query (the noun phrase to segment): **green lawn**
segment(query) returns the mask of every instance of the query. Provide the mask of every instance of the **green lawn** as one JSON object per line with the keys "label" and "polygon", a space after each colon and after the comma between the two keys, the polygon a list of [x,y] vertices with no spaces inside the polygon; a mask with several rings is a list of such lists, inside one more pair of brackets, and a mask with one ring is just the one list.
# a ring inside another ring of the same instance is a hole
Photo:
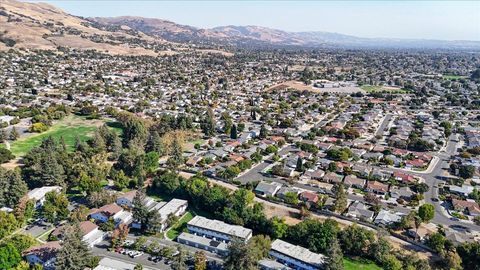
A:
{"label": "green lawn", "polygon": [[344,258],[344,269],[347,270],[381,270],[383,269],[372,262],[361,261],[355,260],[348,258]]}
{"label": "green lawn", "polygon": [[[33,148],[39,146],[44,139],[51,136],[58,141],[62,136],[69,150],[72,150],[74,145],[76,136],[77,136],[83,141],[87,140],[99,125],[99,120],[88,120],[82,117],[73,116],[69,116],[64,119],[56,123],[45,132],[28,136],[11,143],[11,151],[16,157],[24,155]],[[116,131],[117,131],[118,127],[110,127]]]}
{"label": "green lawn", "polygon": [[360,88],[368,93],[381,92],[385,92],[394,93],[403,94],[407,93],[407,91],[403,89],[395,89],[387,88],[383,86],[361,85]]}
{"label": "green lawn", "polygon": [[183,217],[167,231],[167,236],[168,238],[173,240],[174,239],[185,229],[186,229],[187,224],[194,216],[194,214],[190,212],[186,212]]}
{"label": "green lawn", "polygon": [[447,75],[443,75],[443,78],[447,80],[456,80],[466,78],[466,76],[455,75],[445,74]]}

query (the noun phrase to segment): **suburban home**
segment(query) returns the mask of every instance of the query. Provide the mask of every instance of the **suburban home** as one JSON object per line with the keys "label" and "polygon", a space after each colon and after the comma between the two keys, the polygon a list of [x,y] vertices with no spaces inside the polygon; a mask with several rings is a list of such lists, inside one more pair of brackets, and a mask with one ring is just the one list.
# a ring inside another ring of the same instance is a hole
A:
{"label": "suburban home", "polygon": [[90,217],[98,222],[104,223],[107,222],[111,217],[114,221],[116,227],[120,224],[127,224],[131,221],[132,217],[132,215],[130,212],[126,211],[121,207],[118,205],[114,203],[112,203],[104,206],[98,209],[92,209],[90,212]]}
{"label": "suburban home", "polygon": [[348,187],[356,188],[359,189],[363,189],[365,185],[366,180],[359,178],[354,175],[347,175],[344,179],[344,184]]}
{"label": "suburban home", "polygon": [[387,226],[400,221],[403,214],[401,213],[394,213],[382,209],[375,218],[374,223],[380,226]]}
{"label": "suburban home", "polygon": [[368,181],[365,190],[368,192],[372,192],[379,195],[385,195],[388,191],[388,185],[377,181]]}
{"label": "suburban home", "polygon": [[[137,192],[136,190],[132,190],[132,191],[127,192],[117,198],[116,203],[117,204],[124,207],[131,209],[134,207],[133,200]],[[155,204],[159,204],[154,199],[150,197],[146,197],[143,202],[143,205],[145,205],[147,209],[151,209],[157,205]]]}
{"label": "suburban home", "polygon": [[276,198],[277,197],[281,199],[284,199],[287,193],[293,193],[298,195],[301,191],[301,190],[295,187],[281,187],[276,194]]}
{"label": "suburban home", "polygon": [[193,234],[199,236],[204,237],[218,241],[222,241],[226,243],[230,242],[233,237],[240,239],[246,242],[252,237],[252,230],[241,226],[228,224],[224,222],[216,220],[208,219],[204,217],[200,216],[196,216],[187,223],[187,228],[190,234]]}
{"label": "suburban home", "polygon": [[464,200],[452,199],[452,205],[455,211],[458,211],[466,214],[472,216],[480,216],[480,206],[473,200]]}
{"label": "suburban home", "polygon": [[[89,247],[93,247],[96,244],[100,243],[104,238],[105,234],[104,232],[99,230],[97,225],[93,223],[90,221],[82,221],[84,222],[80,222],[79,226],[82,232],[82,239]],[[63,239],[63,235],[65,227],[63,226],[57,228],[50,234],[56,237],[58,239]]]}
{"label": "suburban home", "polygon": [[373,220],[374,212],[368,209],[368,206],[364,204],[365,203],[358,201],[354,201],[350,206],[346,215],[360,220],[371,221]]}
{"label": "suburban home", "polygon": [[405,161],[405,164],[407,168],[421,168],[427,165],[427,164],[428,163],[421,159],[412,159],[414,160],[409,160]]}
{"label": "suburban home", "polygon": [[59,186],[43,186],[45,187],[36,188],[32,190],[27,193],[27,198],[35,201],[35,207],[38,208],[42,206],[45,200],[45,197],[48,192],[54,192],[58,193],[63,189]]}
{"label": "suburban home", "polygon": [[323,182],[331,183],[335,184],[336,183],[341,183],[343,179],[343,176],[335,173],[333,172],[329,172],[325,174],[325,175],[322,179]]}
{"label": "suburban home", "polygon": [[269,255],[281,263],[285,264],[295,269],[302,270],[315,270],[322,269],[326,261],[326,256],[322,255],[323,254],[314,253],[305,248],[291,244],[280,239],[276,239],[276,240],[272,242],[270,250]]}
{"label": "suburban home", "polygon": [[271,196],[275,196],[275,195],[282,186],[281,184],[273,182],[271,183],[262,181],[262,182],[259,183],[254,190],[255,193],[260,196],[264,197]]}
{"label": "suburban home", "polygon": [[312,192],[308,191],[304,191],[300,193],[299,198],[302,201],[306,202],[309,206],[317,204],[318,200],[319,200],[318,195]]}
{"label": "suburban home", "polygon": [[310,180],[314,180],[321,181],[325,174],[325,171],[318,169],[316,170],[309,170],[304,173],[301,178],[303,179]]}
{"label": "suburban home", "polygon": [[26,261],[31,264],[38,264],[42,265],[44,270],[55,270],[55,265],[56,257],[57,253],[61,247],[60,241],[50,241],[52,242],[47,242],[43,244],[31,247],[25,250],[22,254]]}
{"label": "suburban home", "polygon": [[416,182],[417,181],[415,177],[412,175],[397,171],[393,173],[393,178],[394,176],[395,180],[400,181],[407,184]]}
{"label": "suburban home", "polygon": [[352,172],[356,173],[358,176],[363,177],[365,178],[369,176],[371,169],[371,167],[365,165],[359,164],[354,164],[352,167]]}
{"label": "suburban home", "polygon": [[462,185],[461,187],[454,185],[450,185],[448,186],[444,186],[449,189],[450,193],[461,196],[465,197],[469,197],[467,196],[474,191],[474,187],[472,186],[466,185]]}
{"label": "suburban home", "polygon": [[398,199],[402,199],[406,201],[410,201],[411,198],[414,194],[414,192],[410,190],[409,186],[403,187],[392,186],[392,187],[390,190],[390,194],[391,198]]}
{"label": "suburban home", "polygon": [[381,170],[377,168],[374,168],[371,173],[371,177],[375,179],[380,181],[384,181],[390,178],[391,174],[392,176],[391,172]]}

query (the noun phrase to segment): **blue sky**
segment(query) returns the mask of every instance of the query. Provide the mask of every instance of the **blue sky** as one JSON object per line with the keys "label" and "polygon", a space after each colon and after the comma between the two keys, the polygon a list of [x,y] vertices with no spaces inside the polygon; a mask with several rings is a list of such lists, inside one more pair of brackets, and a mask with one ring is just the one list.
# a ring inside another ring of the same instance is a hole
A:
{"label": "blue sky", "polygon": [[480,1],[326,1],[174,1],[148,1],[126,0],[121,1],[89,0],[42,0],[61,8],[72,14],[83,16],[116,16],[127,15],[149,17],[165,19],[184,24],[205,28],[226,25],[256,25],[275,28],[290,31],[326,31],[365,37],[409,38],[455,40],[475,40],[480,41]]}

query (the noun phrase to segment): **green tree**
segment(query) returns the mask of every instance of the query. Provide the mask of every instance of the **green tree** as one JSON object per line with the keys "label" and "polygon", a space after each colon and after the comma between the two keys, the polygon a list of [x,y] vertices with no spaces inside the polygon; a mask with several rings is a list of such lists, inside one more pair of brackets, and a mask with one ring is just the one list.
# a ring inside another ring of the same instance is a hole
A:
{"label": "green tree", "polygon": [[177,246],[177,254],[173,259],[172,265],[171,266],[172,270],[187,270],[188,268],[186,264],[187,254],[184,248],[180,246]]}
{"label": "green tree", "polygon": [[359,256],[367,253],[369,248],[372,243],[374,243],[375,237],[372,231],[366,229],[361,227],[355,224],[349,226],[340,233],[340,238],[342,247],[344,252],[348,254]]}
{"label": "green tree", "polygon": [[271,230],[269,234],[274,238],[283,238],[286,234],[288,229],[288,225],[286,224],[284,219],[275,216],[270,219],[270,227],[269,225],[270,230]]}
{"label": "green tree", "polygon": [[402,270],[402,263],[392,254],[387,254],[383,260],[383,268],[386,270]]}
{"label": "green tree", "polygon": [[20,136],[20,135],[16,129],[17,128],[13,127],[12,128],[9,135],[9,139],[13,141],[16,141]]}
{"label": "green tree", "polygon": [[265,126],[266,125],[262,124],[260,130],[259,137],[262,139],[266,138],[268,135],[268,131]]}
{"label": "green tree", "polygon": [[27,184],[23,180],[21,176],[20,169],[11,170],[7,170],[0,167],[0,206],[7,206],[12,208],[16,206],[19,202],[22,197],[27,193],[28,189]]}
{"label": "green tree", "polygon": [[207,265],[206,263],[207,259],[205,253],[202,251],[196,251],[194,257],[195,262],[194,263],[194,269],[197,270],[205,270],[207,269]]}
{"label": "green tree", "polygon": [[82,239],[83,238],[83,234],[78,224],[74,224],[74,225],[66,227],[64,231],[64,239],[62,243],[61,247],[57,254],[57,258],[55,263],[56,269],[69,270],[84,270],[88,263],[89,263],[92,256],[88,247]]}
{"label": "green tree", "polygon": [[230,131],[230,138],[232,139],[236,139],[238,138],[237,125],[233,124],[233,125]]}
{"label": "green tree", "polygon": [[423,222],[427,222],[427,223],[434,218],[435,210],[433,205],[431,204],[424,204],[420,206],[418,210],[418,214],[420,218]]}
{"label": "green tree", "polygon": [[228,245],[228,254],[224,262],[224,269],[229,270],[257,270],[257,256],[248,244],[240,240],[235,239]]}
{"label": "green tree", "polygon": [[210,107],[201,123],[201,128],[204,134],[209,137],[213,136],[213,135],[215,132],[215,123],[213,110]]}
{"label": "green tree", "polygon": [[11,151],[5,148],[0,148],[0,163],[5,163],[15,158],[15,157],[11,152]]}
{"label": "green tree", "polygon": [[301,172],[305,171],[304,170],[304,166],[303,161],[301,157],[299,157],[297,158],[296,167],[296,171]]}
{"label": "green tree", "polygon": [[457,251],[461,259],[463,268],[465,269],[480,270],[480,243],[478,242],[472,242],[470,243],[464,243],[458,246],[457,247]]}
{"label": "green tree", "polygon": [[168,158],[167,163],[172,170],[176,171],[180,165],[181,166],[185,162],[185,158],[183,156],[183,150],[179,140],[175,137],[172,143],[172,151],[171,149],[169,160]]}
{"label": "green tree", "polygon": [[133,219],[141,223],[141,230],[144,231],[146,230],[148,221],[148,215],[149,213],[147,207],[145,206],[146,196],[145,192],[143,189],[139,189],[134,197],[132,202],[133,204],[133,209],[132,211],[133,215]]}
{"label": "green tree", "polygon": [[334,239],[330,244],[327,250],[328,257],[327,258],[325,270],[342,270],[344,269],[343,264],[343,255],[341,250],[340,245],[337,239]]}
{"label": "green tree", "polygon": [[43,205],[42,212],[44,216],[48,221],[52,223],[67,219],[69,212],[68,207],[69,203],[67,198],[63,193],[59,193],[52,191],[47,193],[46,192],[45,201]]}
{"label": "green tree", "polygon": [[471,165],[461,165],[459,168],[459,176],[465,179],[467,179],[472,178],[475,172],[475,167]]}
{"label": "green tree", "polygon": [[21,261],[21,256],[19,251],[11,244],[6,244],[5,246],[1,246],[0,249],[0,269],[12,269],[18,265]]}
{"label": "green tree", "polygon": [[342,213],[346,210],[348,206],[347,195],[343,185],[341,183],[337,185],[335,191],[335,197],[334,208],[333,206],[334,211],[338,213]]}

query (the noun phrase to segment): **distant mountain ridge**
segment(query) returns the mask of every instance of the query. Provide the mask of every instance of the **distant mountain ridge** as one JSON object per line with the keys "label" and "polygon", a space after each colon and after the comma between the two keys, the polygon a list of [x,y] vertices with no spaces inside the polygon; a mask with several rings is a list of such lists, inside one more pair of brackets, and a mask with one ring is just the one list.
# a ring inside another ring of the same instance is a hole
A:
{"label": "distant mountain ridge", "polygon": [[291,32],[254,25],[242,26],[229,25],[205,29],[175,23],[167,20],[129,16],[115,17],[85,18],[69,14],[62,10],[49,4],[22,2],[14,0],[0,0],[0,30],[0,50],[7,50],[13,48],[33,50],[38,49],[57,49],[63,47],[85,50],[94,50],[116,54],[154,55],[170,53],[172,49],[190,44],[206,45],[210,48],[229,46],[253,47],[258,46],[289,46],[315,48],[394,48],[469,50],[480,51],[480,41],[454,41],[376,38],[364,38],[336,33],[324,32]]}
{"label": "distant mountain ridge", "polygon": [[365,47],[406,48],[426,49],[430,48],[453,49],[480,49],[480,41],[458,41],[411,39],[379,38],[365,38],[329,32],[314,31],[306,32],[291,32],[259,26],[250,25],[246,26],[236,26],[232,25],[215,27],[210,29],[203,29],[190,26],[182,25],[166,20],[137,17],[119,17],[107,18],[90,18],[93,20],[107,24],[120,25],[125,25],[139,31],[160,37],[170,41],[199,41],[206,40],[210,41],[227,42],[233,44],[242,44],[255,43],[275,45],[320,47],[318,46]]}

